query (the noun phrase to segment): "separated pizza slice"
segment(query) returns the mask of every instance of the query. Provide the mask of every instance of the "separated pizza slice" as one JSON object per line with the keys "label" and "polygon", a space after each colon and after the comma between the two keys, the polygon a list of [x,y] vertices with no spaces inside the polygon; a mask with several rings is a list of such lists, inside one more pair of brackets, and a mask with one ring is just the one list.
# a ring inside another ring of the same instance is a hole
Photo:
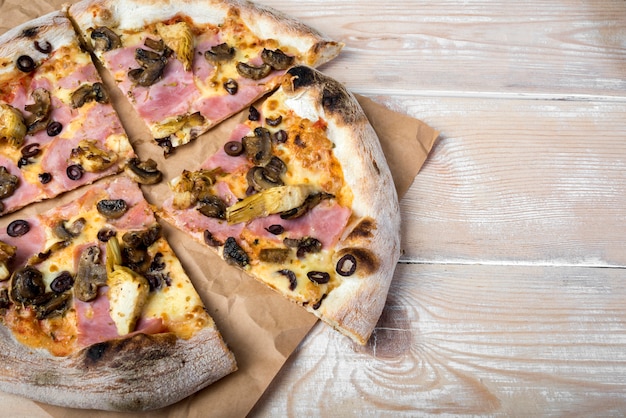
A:
{"label": "separated pizza slice", "polygon": [[62,12],[55,12],[16,27],[0,37],[0,216],[37,201],[50,198],[119,171],[133,154],[133,151],[88,53],[81,50],[79,42],[71,23]]}
{"label": "separated pizza slice", "polygon": [[295,66],[287,71],[278,90],[256,107],[251,107],[248,118],[235,129],[219,151],[197,168],[184,171],[169,183],[173,194],[163,205],[161,216],[216,251],[229,263],[239,267],[361,344],[368,340],[382,311],[400,250],[400,215],[395,187],[377,136],[356,100],[340,83],[309,67]]}
{"label": "separated pizza slice", "polygon": [[320,65],[336,56],[343,45],[329,39],[301,23],[266,7],[240,0],[189,0],[181,2],[134,0],[86,0],[70,6],[69,13],[82,32],[86,43],[111,74],[122,91],[148,126],[156,142],[164,148],[165,155],[194,138],[219,122],[238,112],[277,86],[280,75],[294,64]]}
{"label": "separated pizza slice", "polygon": [[28,219],[6,219],[0,230],[0,357],[3,369],[0,379],[0,390],[21,395],[42,402],[76,408],[131,411],[159,408],[173,403],[199,390],[235,370],[235,361],[176,256],[161,233],[161,229],[137,185],[127,178],[119,176],[113,180],[96,182],[86,193],[69,203]]}

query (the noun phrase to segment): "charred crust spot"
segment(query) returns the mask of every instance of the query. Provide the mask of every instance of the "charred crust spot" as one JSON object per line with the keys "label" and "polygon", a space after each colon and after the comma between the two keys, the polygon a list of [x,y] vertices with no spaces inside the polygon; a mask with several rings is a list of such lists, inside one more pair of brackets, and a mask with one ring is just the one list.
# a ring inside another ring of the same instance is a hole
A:
{"label": "charred crust spot", "polygon": [[343,92],[338,89],[332,89],[328,86],[323,90],[322,99],[322,104],[325,109],[332,111],[339,111],[346,107],[344,103],[348,98]]}
{"label": "charred crust spot", "polygon": [[293,88],[297,89],[308,86],[314,84],[316,78],[314,70],[308,67],[304,66],[296,66],[291,68],[288,72],[293,78]]}
{"label": "charred crust spot", "polygon": [[39,27],[29,27],[31,28],[27,28],[22,31],[21,36],[27,38],[31,38],[35,37],[38,33],[40,29]]}
{"label": "charred crust spot", "polygon": [[345,248],[338,252],[337,256],[339,258],[347,254],[354,256],[357,261],[357,266],[356,275],[360,276],[365,275],[369,275],[375,273],[379,269],[380,265],[379,258],[371,251],[367,249],[360,247],[354,247],[350,248]]}
{"label": "charred crust spot", "polygon": [[175,349],[176,337],[174,334],[164,334],[148,335],[139,333],[131,337],[112,340],[94,344],[83,350],[83,368],[88,369],[95,367],[104,367],[124,369],[133,369],[145,367],[150,367],[150,364],[159,359],[171,356]]}
{"label": "charred crust spot", "polygon": [[381,173],[377,163],[375,160],[372,160],[372,163],[375,170],[378,175],[382,174]]}
{"label": "charred crust spot", "polygon": [[362,219],[354,228],[350,233],[348,239],[356,239],[371,238],[373,235],[373,231],[376,230],[376,224],[374,219],[368,217]]}

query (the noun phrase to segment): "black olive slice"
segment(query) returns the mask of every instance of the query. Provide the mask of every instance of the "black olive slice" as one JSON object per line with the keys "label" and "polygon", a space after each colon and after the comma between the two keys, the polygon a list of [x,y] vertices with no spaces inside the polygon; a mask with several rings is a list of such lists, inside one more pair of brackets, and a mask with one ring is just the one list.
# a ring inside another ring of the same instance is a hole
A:
{"label": "black olive slice", "polygon": [[289,284],[289,289],[293,291],[297,286],[297,279],[295,274],[293,271],[286,269],[282,269],[277,272],[288,278],[290,285]]}
{"label": "black olive slice", "polygon": [[46,129],[46,133],[50,136],[53,137],[58,135],[62,132],[63,126],[60,122],[56,121],[52,121],[47,125]]}
{"label": "black olive slice", "polygon": [[273,224],[266,228],[265,229],[269,232],[274,235],[278,235],[282,234],[285,230],[283,226],[278,224]]}
{"label": "black olive slice", "polygon": [[116,235],[116,231],[114,229],[108,228],[103,228],[98,231],[97,236],[98,240],[102,242],[106,242]]}
{"label": "black olive slice", "polygon": [[319,309],[323,301],[327,296],[327,294],[323,294],[319,301],[312,305],[312,309],[315,310]]}
{"label": "black olive slice", "polygon": [[237,94],[238,90],[238,83],[233,79],[229,78],[223,85],[224,89],[229,93],[227,94],[233,95]]}
{"label": "black olive slice", "polygon": [[52,45],[46,40],[42,40],[44,41],[40,42],[37,40],[34,41],[34,46],[36,50],[44,54],[48,54],[53,51],[52,50]]}
{"label": "black olive slice", "polygon": [[317,283],[318,284],[325,284],[329,282],[330,280],[330,274],[326,272],[315,271],[311,271],[307,273],[307,277],[313,282]]}
{"label": "black olive slice", "polygon": [[288,137],[288,135],[286,131],[281,129],[282,130],[279,130],[272,135],[272,139],[277,143],[284,143],[287,141]]}
{"label": "black olive slice", "polygon": [[259,121],[260,119],[260,113],[254,106],[250,106],[249,109],[249,111],[248,120],[253,121]]}
{"label": "black olive slice", "polygon": [[56,293],[62,293],[68,290],[72,287],[74,283],[74,279],[68,271],[64,271],[57,275],[50,284],[51,290]]}
{"label": "black olive slice", "polygon": [[67,176],[72,180],[79,180],[83,175],[84,170],[83,169],[80,165],[74,164],[67,167],[66,172]]}
{"label": "black olive slice", "polygon": [[207,230],[205,230],[203,234],[203,237],[206,244],[213,247],[217,247],[223,245],[223,243],[216,239],[215,238],[212,233]]}
{"label": "black olive slice", "polygon": [[244,150],[243,145],[241,142],[237,141],[228,141],[224,146],[224,150],[228,156],[238,156],[242,154]]}
{"label": "black olive slice", "polygon": [[345,254],[345,255],[341,257],[338,261],[336,265],[336,270],[338,274],[345,277],[350,276],[355,273],[357,266],[357,260],[353,255],[349,254]]}
{"label": "black olive slice", "polygon": [[282,120],[282,116],[280,115],[274,118],[265,118],[265,122],[270,126],[275,127],[281,124]]}
{"label": "black olive slice", "polygon": [[50,182],[52,179],[52,175],[48,172],[43,172],[38,175],[39,179],[42,184],[46,184]]}
{"label": "black olive slice", "polygon": [[30,224],[25,220],[13,220],[7,227],[7,234],[12,237],[18,237],[24,235],[30,231]]}
{"label": "black olive slice", "polygon": [[27,73],[34,71],[36,67],[36,65],[34,61],[30,56],[26,55],[23,55],[19,56],[16,62],[17,68],[21,71]]}
{"label": "black olive slice", "polygon": [[40,153],[40,149],[39,148],[40,144],[36,143],[32,143],[25,146],[21,149],[21,153],[23,157],[28,158],[33,157],[39,154]]}

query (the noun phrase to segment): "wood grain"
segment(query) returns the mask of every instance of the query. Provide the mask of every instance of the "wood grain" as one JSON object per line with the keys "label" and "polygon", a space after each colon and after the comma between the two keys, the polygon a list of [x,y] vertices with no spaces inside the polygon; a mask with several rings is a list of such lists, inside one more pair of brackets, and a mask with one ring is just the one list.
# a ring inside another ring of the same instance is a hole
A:
{"label": "wood grain", "polygon": [[473,266],[401,264],[397,270],[384,314],[369,345],[360,349],[324,327],[317,327],[287,364],[256,407],[252,416],[414,416],[418,414],[493,414],[523,416],[537,416],[551,413],[605,416],[626,410],[626,307],[623,302],[626,292],[622,270],[616,269],[486,266]]}

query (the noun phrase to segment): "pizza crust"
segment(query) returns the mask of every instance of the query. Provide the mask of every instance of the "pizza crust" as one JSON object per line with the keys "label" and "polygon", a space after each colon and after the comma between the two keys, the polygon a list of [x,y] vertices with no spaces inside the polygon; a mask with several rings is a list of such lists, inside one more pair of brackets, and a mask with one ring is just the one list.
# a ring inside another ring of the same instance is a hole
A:
{"label": "pizza crust", "polygon": [[0,327],[0,361],[4,367],[0,377],[0,390],[29,398],[41,402],[68,407],[117,411],[136,411],[160,408],[176,402],[207,386],[236,369],[234,357],[224,344],[217,330],[212,327],[204,328],[187,340],[180,339],[172,334],[137,335],[92,345],[68,357],[54,357],[42,350],[34,351],[16,342],[8,328]]}
{"label": "pizza crust", "polygon": [[300,51],[306,51],[306,65],[318,66],[334,58],[343,47],[342,43],[333,41],[315,30],[292,18],[274,9],[246,1],[232,0],[175,0],[84,0],[69,7],[69,13],[84,33],[95,25],[113,27],[123,30],[142,28],[148,24],[169,19],[177,15],[186,15],[191,17],[195,23],[204,24],[220,25],[231,10],[237,10],[246,25],[261,38],[272,38],[280,40],[282,44],[293,47]]}
{"label": "pizza crust", "polygon": [[400,253],[400,214],[397,194],[391,174],[377,136],[360,106],[352,94],[337,81],[309,67],[300,66],[289,69],[281,88],[287,97],[288,106],[301,116],[314,120],[322,117],[327,123],[327,135],[335,143],[334,154],[342,165],[344,179],[351,189],[354,196],[352,206],[353,218],[336,247],[335,264],[344,253],[355,254],[359,267],[354,275],[342,278],[342,285],[331,291],[317,310],[307,305],[308,310],[360,344],[366,344],[384,308],[386,297]]}

